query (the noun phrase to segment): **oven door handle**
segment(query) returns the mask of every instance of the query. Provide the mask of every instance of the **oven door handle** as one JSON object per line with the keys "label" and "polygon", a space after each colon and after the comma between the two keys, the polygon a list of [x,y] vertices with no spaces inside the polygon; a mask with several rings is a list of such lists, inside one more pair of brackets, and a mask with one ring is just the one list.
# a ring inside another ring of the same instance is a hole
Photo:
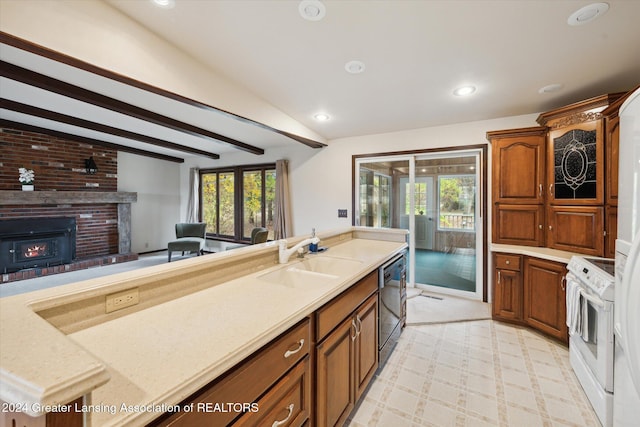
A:
{"label": "oven door handle", "polygon": [[603,308],[605,307],[605,305],[604,301],[597,297],[592,296],[587,293],[582,289],[579,290],[581,296],[596,305]]}

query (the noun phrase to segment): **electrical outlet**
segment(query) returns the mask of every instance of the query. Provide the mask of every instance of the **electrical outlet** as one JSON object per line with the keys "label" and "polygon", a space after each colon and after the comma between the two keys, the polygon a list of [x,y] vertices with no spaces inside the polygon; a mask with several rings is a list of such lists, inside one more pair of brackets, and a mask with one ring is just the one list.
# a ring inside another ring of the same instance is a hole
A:
{"label": "electrical outlet", "polygon": [[338,209],[338,218],[347,218],[348,216],[347,209]]}
{"label": "electrical outlet", "polygon": [[106,296],[106,313],[109,313],[115,311],[138,304],[139,302],[139,288],[133,288],[127,290],[116,293],[111,294]]}

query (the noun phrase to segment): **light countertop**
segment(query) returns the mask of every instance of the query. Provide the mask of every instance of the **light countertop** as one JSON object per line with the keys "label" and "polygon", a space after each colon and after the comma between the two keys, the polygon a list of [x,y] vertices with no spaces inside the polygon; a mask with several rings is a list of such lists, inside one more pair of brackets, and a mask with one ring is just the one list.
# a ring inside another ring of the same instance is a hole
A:
{"label": "light countertop", "polygon": [[[360,269],[313,286],[267,283],[258,276],[284,266],[274,264],[235,278],[147,307],[91,325],[63,332],[35,312],[40,306],[65,303],[82,304],[79,294],[88,296],[105,292],[104,288],[123,289],[128,273],[118,274],[116,280],[108,277],[0,299],[0,399],[10,402],[24,402],[26,411],[32,415],[40,414],[38,405],[65,403],[81,395],[91,393],[88,402],[93,410],[88,414],[92,426],[143,425],[160,415],[169,405],[175,405],[250,355],[326,303],[407,246],[402,232],[380,236],[380,231],[369,233],[360,229],[352,232],[353,238],[337,242],[325,253],[306,257],[336,257],[360,261]],[[182,266],[160,266],[167,271],[210,263],[214,269],[218,258],[213,255],[181,261]],[[240,249],[237,253],[278,253],[272,244],[257,248]],[[219,256],[222,261],[236,256],[229,251]],[[132,281],[140,280],[144,273],[131,273]],[[293,256],[289,264],[298,262]]]}

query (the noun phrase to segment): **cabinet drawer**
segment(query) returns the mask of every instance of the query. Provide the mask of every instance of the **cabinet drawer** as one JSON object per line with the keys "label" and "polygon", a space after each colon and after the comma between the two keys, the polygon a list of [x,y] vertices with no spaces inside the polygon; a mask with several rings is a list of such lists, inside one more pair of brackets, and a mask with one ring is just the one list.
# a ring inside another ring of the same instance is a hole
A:
{"label": "cabinet drawer", "polygon": [[[310,320],[307,318],[284,334],[266,346],[249,359],[232,369],[228,375],[211,385],[207,386],[186,401],[186,403],[205,404],[210,403],[215,405],[223,402],[246,403],[254,402],[282,376],[299,361],[309,354],[311,338]],[[187,427],[197,425],[226,425],[242,414],[235,412],[196,412],[178,413],[158,425],[183,426]]]}
{"label": "cabinet drawer", "polygon": [[517,271],[521,271],[521,256],[515,255],[495,254],[495,269],[503,269]]}
{"label": "cabinet drawer", "polygon": [[307,357],[286,375],[263,396],[257,403],[256,412],[248,412],[237,421],[234,426],[301,426],[310,416],[310,397],[311,387],[309,357]]}
{"label": "cabinet drawer", "polygon": [[317,334],[315,339],[319,342],[331,331],[336,327],[348,316],[363,302],[378,289],[378,271],[376,270],[335,298],[320,309],[316,313]]}

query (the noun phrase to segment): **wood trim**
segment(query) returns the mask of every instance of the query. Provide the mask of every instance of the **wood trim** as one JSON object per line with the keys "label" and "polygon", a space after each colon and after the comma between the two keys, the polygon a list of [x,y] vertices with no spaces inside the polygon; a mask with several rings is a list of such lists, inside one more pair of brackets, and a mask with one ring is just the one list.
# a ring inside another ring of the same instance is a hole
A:
{"label": "wood trim", "polygon": [[0,76],[49,91],[103,108],[191,135],[197,137],[217,142],[227,143],[235,148],[255,154],[264,154],[264,150],[208,130],[203,129],[127,103],[68,83],[0,60]]}
{"label": "wood trim", "polygon": [[10,100],[2,98],[0,98],[0,107],[9,110],[54,121],[82,128],[105,133],[134,140],[169,149],[195,154],[214,159],[221,158],[218,154],[174,143],[164,140],[141,134],[106,125],[52,111]]}
{"label": "wood trim", "polygon": [[546,126],[553,120],[563,117],[571,116],[601,107],[606,107],[614,102],[627,92],[619,92],[621,93],[606,94],[581,101],[547,112],[540,114],[536,120],[536,122],[542,126]]}
{"label": "wood trim", "polygon": [[91,64],[78,59],[17,37],[0,30],[0,42],[67,65],[137,88],[171,99],[175,101],[196,107],[204,110],[223,114],[235,120],[262,128],[284,136],[306,145],[312,148],[321,148],[327,146],[324,143],[287,132],[230,112],[195,100],[122,75]]}
{"label": "wood trim", "polygon": [[26,124],[3,119],[0,119],[0,127],[17,129],[32,132],[44,134],[56,137],[80,142],[88,144],[97,145],[117,150],[143,156],[179,163],[184,163],[184,159],[176,157],[139,149],[104,141],[53,130]]}
{"label": "wood trim", "polygon": [[137,201],[137,192],[132,192],[66,191],[21,191],[5,190],[0,192],[0,205],[44,205],[67,204],[89,204],[112,203],[118,204],[123,203],[131,203]]}
{"label": "wood trim", "polygon": [[495,139],[508,138],[528,136],[541,136],[546,135],[547,129],[548,128],[540,126],[541,127],[534,127],[514,129],[501,130],[491,131],[486,132],[486,136],[487,140],[491,141]]}

